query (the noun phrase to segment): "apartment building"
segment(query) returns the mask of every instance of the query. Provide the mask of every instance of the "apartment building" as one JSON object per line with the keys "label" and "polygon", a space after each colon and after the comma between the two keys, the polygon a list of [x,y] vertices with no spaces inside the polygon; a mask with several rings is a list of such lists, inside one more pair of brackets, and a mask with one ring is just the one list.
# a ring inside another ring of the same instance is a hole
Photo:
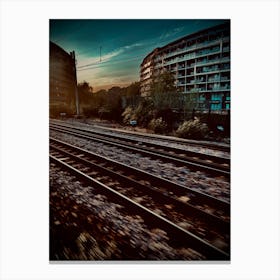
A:
{"label": "apartment building", "polygon": [[210,109],[214,111],[220,110],[230,110],[230,22],[228,22],[191,34],[172,42],[162,47],[155,49],[145,57],[140,67],[141,95],[145,96],[149,94],[150,85],[153,75],[157,75],[163,71],[169,71],[174,75],[177,87],[184,95],[191,94],[197,99],[196,109],[201,110],[206,110]]}

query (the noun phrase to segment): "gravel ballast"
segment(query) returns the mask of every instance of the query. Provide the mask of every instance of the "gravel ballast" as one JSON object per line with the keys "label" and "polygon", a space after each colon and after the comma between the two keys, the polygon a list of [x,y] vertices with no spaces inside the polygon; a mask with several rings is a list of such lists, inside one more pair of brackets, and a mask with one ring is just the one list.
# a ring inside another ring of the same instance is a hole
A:
{"label": "gravel ballast", "polygon": [[106,196],[102,194],[94,187],[79,181],[76,177],[52,163],[50,165],[50,260],[204,260],[204,256],[190,248],[173,248],[169,243],[169,238],[165,231],[158,228],[148,228],[141,217],[142,216],[129,214],[123,206],[108,200]]}

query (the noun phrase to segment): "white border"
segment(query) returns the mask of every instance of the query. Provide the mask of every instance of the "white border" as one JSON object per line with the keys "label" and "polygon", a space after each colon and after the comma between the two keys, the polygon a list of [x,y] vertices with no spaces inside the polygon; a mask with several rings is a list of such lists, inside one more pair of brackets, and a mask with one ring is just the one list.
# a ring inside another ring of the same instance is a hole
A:
{"label": "white border", "polygon": [[[1,1],[1,164],[1,191],[0,196],[1,232],[0,279],[9,279],[163,279],[280,279],[279,262],[279,102],[279,1],[271,1],[154,1],[21,1]],[[232,29],[232,200],[232,259],[230,264],[130,264],[55,265],[48,262],[48,37],[48,18],[230,18]]]}

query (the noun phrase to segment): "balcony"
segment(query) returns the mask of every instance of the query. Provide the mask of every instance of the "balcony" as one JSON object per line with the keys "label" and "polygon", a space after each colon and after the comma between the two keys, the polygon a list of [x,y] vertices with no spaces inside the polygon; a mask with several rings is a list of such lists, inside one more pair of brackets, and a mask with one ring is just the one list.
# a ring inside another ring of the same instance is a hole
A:
{"label": "balcony", "polygon": [[193,54],[186,54],[184,57],[185,60],[187,60],[195,58],[195,53],[191,53]]}
{"label": "balcony", "polygon": [[198,92],[198,89],[197,88],[193,88],[187,91],[191,92]]}
{"label": "balcony", "polygon": [[207,91],[229,91],[230,89],[230,87],[220,87],[222,86],[218,87],[208,88]]}
{"label": "balcony", "polygon": [[221,90],[230,90],[230,86],[228,85],[224,86],[222,86],[218,89]]}
{"label": "balcony", "polygon": [[168,65],[176,63],[178,59],[177,58],[169,61],[165,61],[164,64],[164,65]]}
{"label": "balcony", "polygon": [[178,81],[177,86],[184,86],[186,84],[183,82],[179,82]]}
{"label": "balcony", "polygon": [[198,88],[197,90],[198,92],[202,92],[207,91],[206,88]]}
{"label": "balcony", "polygon": [[188,72],[186,76],[190,76],[194,75],[194,72],[190,72],[189,74]]}
{"label": "balcony", "polygon": [[196,57],[201,56],[203,56],[207,54],[212,53],[218,52],[220,51],[220,47],[216,47],[216,48],[210,50],[208,49],[201,51],[197,51],[196,53]]}
{"label": "balcony", "polygon": [[191,50],[205,47],[206,46],[214,45],[219,43],[220,42],[222,41],[220,40],[227,41],[229,40],[229,37],[226,37],[222,39],[221,38],[214,40],[207,41],[200,43],[194,44],[190,46],[186,47],[186,48],[188,51]]}
{"label": "balcony", "polygon": [[196,63],[197,66],[202,65],[208,63],[208,60],[205,59],[205,60],[197,62]]}
{"label": "balcony", "polygon": [[201,74],[202,73],[207,73],[212,72],[219,71],[219,67],[218,66],[214,67],[203,67],[203,69],[198,70],[197,68],[197,73]]}
{"label": "balcony", "polygon": [[220,62],[226,62],[230,60],[230,57],[224,57],[220,59]]}
{"label": "balcony", "polygon": [[209,77],[208,82],[219,82],[220,80],[220,78],[210,78]]}
{"label": "balcony", "polygon": [[206,83],[206,81],[202,79],[196,79],[196,81],[194,82],[199,83]]}
{"label": "balcony", "polygon": [[230,69],[230,65],[228,64],[224,64],[220,66],[220,69],[223,70],[229,70]]}
{"label": "balcony", "polygon": [[228,77],[221,77],[221,81],[229,81],[231,79]]}

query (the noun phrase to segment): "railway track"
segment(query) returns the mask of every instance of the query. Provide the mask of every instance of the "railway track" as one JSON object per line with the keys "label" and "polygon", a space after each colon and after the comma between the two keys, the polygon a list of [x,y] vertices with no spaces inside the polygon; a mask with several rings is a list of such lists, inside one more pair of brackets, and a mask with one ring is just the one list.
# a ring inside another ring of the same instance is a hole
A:
{"label": "railway track", "polygon": [[[101,126],[97,124],[93,124],[90,126],[96,129],[100,129],[101,133],[105,134],[104,133],[104,131],[107,131],[109,135],[117,133],[119,136],[126,139],[130,137],[140,137],[147,140],[158,140],[160,136],[160,140],[167,143],[172,143],[182,145],[189,145],[187,146],[202,148],[209,149],[217,151],[221,151],[226,153],[230,153],[230,147],[228,144],[211,142],[207,141],[200,141],[188,139],[180,139],[168,136],[160,135],[147,134],[147,133],[143,134],[143,133],[127,131],[117,129],[113,129],[109,127]],[[64,122],[56,120],[51,120],[50,122],[51,124],[55,124],[71,126],[78,126],[76,125],[83,126],[86,130],[89,126],[89,124],[82,122],[74,124]]]}
{"label": "railway track", "polygon": [[125,139],[122,137],[109,135],[110,137],[99,132],[94,132],[66,125],[50,124],[50,129],[56,131],[69,134],[89,140],[103,143],[129,150],[135,153],[139,153],[154,158],[159,158],[166,162],[172,162],[180,166],[184,165],[193,170],[200,170],[208,174],[222,176],[229,178],[230,176],[230,160],[226,158],[222,158],[210,155],[177,149],[170,147],[162,146],[157,144],[129,139]]}
{"label": "railway track", "polygon": [[[206,141],[200,141],[188,139],[176,139],[172,137],[168,136],[160,135],[146,134],[136,132],[124,131],[117,130],[118,134],[122,135],[124,138],[128,138],[129,136],[133,137],[137,136],[143,138],[145,142],[145,140],[158,140],[160,136],[160,140],[169,143],[183,145],[188,145],[188,146],[201,148],[208,149],[230,153],[230,146],[226,144],[210,143],[212,142]],[[103,127],[98,125],[94,125],[94,127],[100,128],[102,130],[106,130],[112,133],[116,132],[114,130],[107,127]]]}
{"label": "railway track", "polygon": [[[173,183],[167,180],[152,175],[142,171],[108,159],[79,148],[61,141],[51,138],[50,141],[50,156],[51,160],[69,169],[82,178],[100,186],[108,193],[124,203],[129,209],[133,208],[135,212],[140,213],[146,221],[158,224],[172,236],[176,236],[176,239],[181,245],[186,243],[190,245],[196,250],[202,253],[209,259],[222,260],[229,259],[229,205],[222,201]],[[188,202],[180,200],[183,193]],[[172,196],[170,196],[169,190],[172,190]]]}

